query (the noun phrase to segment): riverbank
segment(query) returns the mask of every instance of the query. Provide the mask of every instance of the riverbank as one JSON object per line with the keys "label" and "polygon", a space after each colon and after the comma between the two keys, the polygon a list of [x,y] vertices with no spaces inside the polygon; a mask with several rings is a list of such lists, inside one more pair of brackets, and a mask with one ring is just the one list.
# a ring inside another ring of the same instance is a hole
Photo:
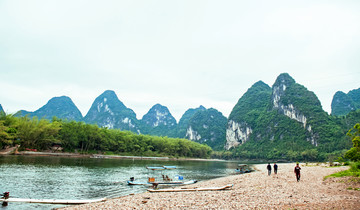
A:
{"label": "riverbank", "polygon": [[334,178],[323,180],[324,176],[343,170],[348,168],[344,166],[339,167],[309,166],[301,164],[302,170],[301,181],[297,183],[293,170],[295,164],[279,164],[278,175],[267,176],[266,164],[256,165],[257,171],[252,173],[219,178],[206,181],[202,181],[186,188],[223,186],[229,184],[235,185],[230,190],[218,191],[176,192],[152,193],[148,192],[139,194],[130,195],[118,198],[108,200],[104,202],[75,206],[70,206],[63,209],[67,210],[88,209],[335,209],[357,209],[360,205],[360,191],[348,190],[345,183],[339,182]]}
{"label": "riverbank", "polygon": [[157,157],[135,156],[129,156],[113,155],[91,154],[68,153],[64,152],[54,152],[50,151],[44,152],[45,151],[40,152],[30,151],[19,151],[21,152],[16,151],[16,147],[11,147],[13,148],[3,149],[5,150],[0,150],[0,156],[3,155],[18,155],[39,156],[56,156],[71,157],[80,158],[78,157],[89,158],[95,158],[116,159],[123,159],[144,160],[168,160],[172,161],[176,160],[191,161],[224,161],[226,160],[214,159],[208,159],[190,158],[180,157],[182,158],[162,157]]}

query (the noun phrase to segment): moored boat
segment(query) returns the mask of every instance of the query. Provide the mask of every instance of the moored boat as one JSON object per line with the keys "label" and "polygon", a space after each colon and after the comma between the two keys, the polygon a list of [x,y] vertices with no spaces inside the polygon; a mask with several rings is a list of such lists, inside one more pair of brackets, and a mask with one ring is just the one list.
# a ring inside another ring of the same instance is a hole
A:
{"label": "moored boat", "polygon": [[155,185],[186,185],[193,184],[197,182],[197,180],[180,181],[165,181],[155,182],[157,181],[151,182],[145,182],[133,181],[129,180],[127,181],[128,185],[150,185],[148,186]]}
{"label": "moored boat", "polygon": [[152,183],[148,182],[144,182],[134,181],[128,180],[127,183],[129,185],[152,185]]}
{"label": "moored boat", "polygon": [[249,173],[253,171],[254,171],[249,165],[245,164],[239,164],[237,169],[235,169],[235,172],[238,173]]}
{"label": "moored boat", "polygon": [[78,204],[83,204],[97,202],[105,201],[107,199],[105,198],[96,199],[88,200],[68,200],[50,199],[32,199],[14,198],[0,198],[0,202],[21,202],[34,203],[53,204],[67,204],[71,205]]}
{"label": "moored boat", "polygon": [[163,177],[161,181],[155,181],[155,178],[153,177],[149,177],[147,181],[135,181],[135,179],[134,177],[130,177],[130,180],[127,181],[127,184],[130,185],[184,185],[193,184],[197,182],[197,180],[191,180],[185,181],[183,178],[183,176],[176,175],[177,180],[169,179],[169,177],[163,175]]}
{"label": "moored boat", "polygon": [[[193,184],[197,182],[197,180],[191,180],[185,181],[183,176],[177,175],[176,175],[174,179],[169,178],[167,175],[162,174],[162,178],[159,179],[159,181],[155,181],[155,177],[149,177],[147,181],[135,181],[135,179],[134,177],[130,177],[130,180],[127,181],[127,184],[130,185],[150,185],[154,186],[163,185],[184,185]],[[165,166],[148,166],[145,168],[152,170],[168,170],[175,169],[178,167],[174,166],[167,166],[163,165]]]}
{"label": "moored boat", "polygon": [[163,166],[164,168],[168,170],[175,169],[178,167],[174,166]]}
{"label": "moored boat", "polygon": [[197,188],[187,189],[189,188],[173,189],[148,189],[149,192],[177,192],[194,191],[211,191],[226,190],[231,189],[233,186],[233,184],[229,184],[221,187],[213,187]]}
{"label": "moored boat", "polygon": [[167,170],[176,169],[176,166],[148,166],[145,168],[152,170]]}

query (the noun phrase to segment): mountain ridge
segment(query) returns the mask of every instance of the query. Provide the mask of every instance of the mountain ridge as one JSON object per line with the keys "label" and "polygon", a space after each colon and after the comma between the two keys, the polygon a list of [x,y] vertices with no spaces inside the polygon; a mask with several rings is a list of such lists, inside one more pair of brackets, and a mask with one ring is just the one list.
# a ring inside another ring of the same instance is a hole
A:
{"label": "mountain ridge", "polygon": [[[89,124],[96,124],[101,127],[106,127],[112,129],[129,130],[138,134],[145,134],[178,138],[185,138],[208,145],[216,149],[237,150],[242,154],[255,144],[269,145],[273,142],[278,142],[281,148],[284,140],[293,139],[292,150],[296,149],[307,150],[314,148],[324,151],[326,147],[334,147],[338,137],[344,145],[349,144],[342,137],[344,131],[341,129],[356,119],[356,113],[352,115],[351,120],[344,123],[341,119],[337,120],[324,111],[320,102],[315,93],[298,83],[287,73],[281,73],[271,87],[261,80],[253,84],[240,98],[233,108],[228,118],[224,117],[221,112],[213,108],[207,109],[201,105],[197,108],[190,108],[184,112],[178,123],[167,107],[156,103],[141,119],[137,119],[136,113],[121,101],[113,90],[106,90],[95,99],[86,115],[82,117],[81,113],[77,121],[83,121]],[[51,112],[67,106],[60,103],[51,107],[52,102],[60,99],[71,101],[71,106],[79,111],[76,106],[69,97],[63,96],[50,99],[48,103],[34,112],[21,111],[19,116],[25,115],[42,117],[51,116]],[[350,91],[349,94],[355,101],[359,99],[356,91]],[[66,118],[58,112],[54,112],[58,118]],[[284,150],[274,145],[278,150]],[[261,148],[268,153],[267,148]],[[326,134],[326,129],[330,131]]]}

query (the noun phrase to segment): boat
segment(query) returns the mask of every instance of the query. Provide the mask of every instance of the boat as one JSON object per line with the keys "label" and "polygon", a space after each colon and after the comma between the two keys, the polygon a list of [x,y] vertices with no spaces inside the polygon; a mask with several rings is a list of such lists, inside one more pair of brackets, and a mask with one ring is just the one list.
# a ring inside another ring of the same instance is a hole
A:
{"label": "boat", "polygon": [[128,185],[152,185],[152,183],[148,182],[141,182],[129,180],[127,182]]}
{"label": "boat", "polygon": [[148,189],[149,192],[178,192],[195,191],[213,191],[224,190],[231,189],[233,186],[233,184],[229,184],[224,186],[219,187],[215,187],[201,188],[187,188],[169,189]]}
{"label": "boat", "polygon": [[150,186],[155,185],[186,185],[193,184],[197,182],[197,180],[181,181],[168,181],[154,182],[156,181],[152,182],[140,182],[129,180],[127,181],[128,185],[146,185]]}
{"label": "boat", "polygon": [[176,166],[148,166],[145,168],[152,170],[165,170],[176,169]]}
{"label": "boat", "polygon": [[163,170],[167,169],[165,168],[161,166],[162,167],[146,167],[147,169],[154,170]]}
{"label": "boat", "polygon": [[235,169],[235,172],[238,173],[248,173],[254,171],[249,165],[245,164],[239,164],[237,169]]}
{"label": "boat", "polygon": [[[130,180],[127,181],[127,184],[130,185],[148,185],[152,186],[165,185],[184,185],[193,184],[197,182],[197,180],[192,180],[184,181],[184,180],[183,176],[177,175],[175,176],[176,180],[171,179],[166,175],[162,175],[162,179],[159,179],[162,181],[155,181],[155,178],[153,177],[149,177],[147,181],[135,181],[135,179],[134,177],[130,177]],[[152,170],[167,170],[176,169],[176,166],[167,166],[163,165],[165,166],[148,166],[145,168]]]}
{"label": "boat", "polygon": [[101,202],[106,200],[106,198],[95,199],[87,200],[68,200],[50,199],[32,199],[14,198],[0,198],[0,202],[19,202],[34,203],[53,204],[68,204],[72,205],[79,204],[83,204],[97,202]]}
{"label": "boat", "polygon": [[153,182],[150,184],[165,185],[186,185],[193,184],[197,182],[197,180],[191,180],[187,181],[169,181],[157,182]]}
{"label": "boat", "polygon": [[168,170],[175,169],[178,167],[174,166],[163,166],[164,168]]}

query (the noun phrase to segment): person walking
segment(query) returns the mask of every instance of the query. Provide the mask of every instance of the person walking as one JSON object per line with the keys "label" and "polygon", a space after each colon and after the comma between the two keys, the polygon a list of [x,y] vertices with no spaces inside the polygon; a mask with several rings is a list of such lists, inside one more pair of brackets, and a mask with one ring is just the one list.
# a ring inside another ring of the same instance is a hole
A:
{"label": "person walking", "polygon": [[294,169],[294,173],[296,174],[296,178],[299,183],[300,180],[300,174],[301,166],[300,168],[299,163],[297,163]]}
{"label": "person walking", "polygon": [[274,173],[277,174],[277,172],[278,166],[275,162],[273,168],[274,166]]}
{"label": "person walking", "polygon": [[268,173],[269,177],[271,174],[271,166],[269,162],[267,166]]}

